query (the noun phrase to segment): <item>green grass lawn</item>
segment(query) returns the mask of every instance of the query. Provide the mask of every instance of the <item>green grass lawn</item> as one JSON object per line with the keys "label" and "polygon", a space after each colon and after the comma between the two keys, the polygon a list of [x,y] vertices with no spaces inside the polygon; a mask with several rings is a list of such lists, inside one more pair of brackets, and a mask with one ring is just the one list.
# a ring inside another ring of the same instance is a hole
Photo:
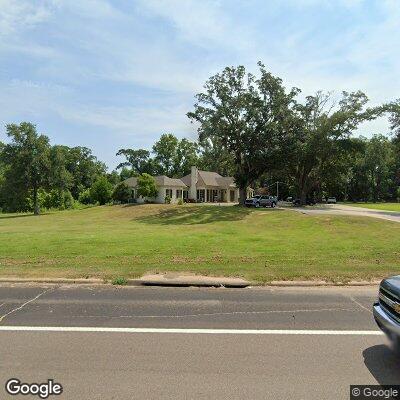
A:
{"label": "green grass lawn", "polygon": [[37,277],[98,277],[109,279],[119,276],[127,278],[139,276],[146,272],[183,271],[212,275],[239,276],[265,282],[277,279],[316,279],[341,280],[377,278],[400,272],[400,224],[371,218],[326,215],[310,216],[291,211],[232,207],[188,205],[181,206],[165,205],[141,205],[137,206],[105,206],[78,210],[48,213],[38,217],[24,214],[0,214],[0,276]]}
{"label": "green grass lawn", "polygon": [[344,204],[351,206],[357,207],[361,207],[371,209],[381,210],[392,211],[400,212],[400,203],[368,203],[370,202],[356,203],[349,202]]}

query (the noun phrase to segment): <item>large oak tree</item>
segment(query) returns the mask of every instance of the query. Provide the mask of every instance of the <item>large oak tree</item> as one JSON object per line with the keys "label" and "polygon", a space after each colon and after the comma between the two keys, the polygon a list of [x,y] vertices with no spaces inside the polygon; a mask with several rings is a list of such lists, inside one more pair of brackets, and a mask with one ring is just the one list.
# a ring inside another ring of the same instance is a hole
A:
{"label": "large oak tree", "polygon": [[220,73],[213,76],[205,83],[203,92],[196,95],[194,110],[188,113],[188,117],[194,122],[198,123],[198,131],[200,143],[209,140],[220,145],[222,149],[231,159],[233,163],[233,175],[240,191],[240,202],[244,202],[246,195],[246,189],[267,170],[279,168],[285,160],[285,155],[293,142],[293,132],[297,121],[293,115],[294,100],[299,90],[294,88],[287,92],[282,83],[281,79],[266,71],[265,67],[259,62],[260,73],[258,78],[252,74],[246,72],[243,66],[226,68]]}

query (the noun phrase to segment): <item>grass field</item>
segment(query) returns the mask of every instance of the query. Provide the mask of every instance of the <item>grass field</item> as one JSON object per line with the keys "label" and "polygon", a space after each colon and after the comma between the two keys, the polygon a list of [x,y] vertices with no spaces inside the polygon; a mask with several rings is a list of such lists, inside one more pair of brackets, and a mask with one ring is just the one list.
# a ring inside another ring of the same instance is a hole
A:
{"label": "grass field", "polygon": [[371,218],[340,216],[310,216],[291,211],[232,207],[188,205],[183,206],[163,205],[143,205],[139,206],[107,206],[45,214],[38,217],[21,214],[0,214],[0,276],[37,277],[101,277],[107,279],[118,277],[132,278],[147,272],[178,271],[188,271],[200,274],[238,276],[265,282],[277,279],[316,279],[341,280],[378,278],[394,273],[400,273],[400,224]]}
{"label": "grass field", "polygon": [[371,209],[400,212],[400,203],[369,203],[365,202],[361,203],[354,203],[348,202],[350,203],[344,203],[347,205],[357,207],[361,207]]}

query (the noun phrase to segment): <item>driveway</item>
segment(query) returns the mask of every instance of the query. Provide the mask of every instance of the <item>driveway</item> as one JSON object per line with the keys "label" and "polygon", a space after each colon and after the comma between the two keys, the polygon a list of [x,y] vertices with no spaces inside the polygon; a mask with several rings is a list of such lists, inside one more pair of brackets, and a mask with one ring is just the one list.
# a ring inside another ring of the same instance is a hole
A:
{"label": "driveway", "polygon": [[345,215],[377,218],[396,222],[400,222],[400,212],[378,210],[374,210],[365,208],[358,207],[354,207],[347,205],[337,204],[335,205],[319,205],[311,207],[295,207],[287,208],[298,212],[309,215],[322,215],[326,214],[331,215]]}

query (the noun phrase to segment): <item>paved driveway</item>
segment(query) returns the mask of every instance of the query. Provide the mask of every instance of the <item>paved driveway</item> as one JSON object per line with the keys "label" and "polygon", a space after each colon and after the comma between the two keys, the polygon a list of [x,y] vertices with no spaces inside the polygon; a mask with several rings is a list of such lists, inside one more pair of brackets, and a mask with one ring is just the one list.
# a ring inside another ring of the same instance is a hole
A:
{"label": "paved driveway", "polygon": [[400,213],[392,211],[375,210],[364,208],[358,207],[354,207],[347,205],[336,204],[338,205],[319,205],[311,207],[293,207],[288,209],[305,214],[310,215],[319,215],[323,214],[336,215],[346,215],[377,218],[396,222],[400,222]]}

